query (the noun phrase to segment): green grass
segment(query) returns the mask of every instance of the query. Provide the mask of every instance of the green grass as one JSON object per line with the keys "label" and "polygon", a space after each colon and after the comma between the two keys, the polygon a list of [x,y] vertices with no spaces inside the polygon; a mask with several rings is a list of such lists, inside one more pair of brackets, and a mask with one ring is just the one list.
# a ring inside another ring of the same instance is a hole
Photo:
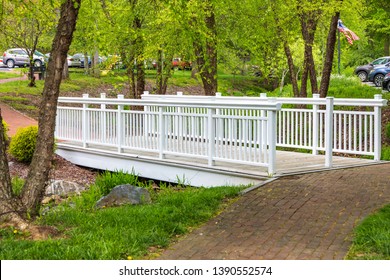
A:
{"label": "green grass", "polygon": [[[333,75],[332,74],[328,91],[328,96],[338,98],[364,98],[373,99],[375,94],[382,94],[381,88],[372,87],[361,83],[361,81],[355,76],[345,76]],[[269,93],[269,96],[289,97],[293,96],[292,85],[288,85],[284,87],[282,92],[280,94],[279,88],[275,89],[273,92]],[[308,96],[311,97],[312,95],[310,86],[308,83]],[[318,80],[318,87],[320,84]]]}
{"label": "green grass", "polygon": [[12,71],[14,72],[0,72],[0,79],[5,79],[12,78],[21,77],[21,73],[19,73]]}
{"label": "green grass", "polygon": [[26,98],[21,97],[17,96],[10,96],[4,95],[6,96],[0,96],[0,101],[11,102],[25,102],[29,100]]}
{"label": "green grass", "polygon": [[[79,197],[74,198],[58,206],[39,218],[38,224],[48,226],[54,226],[61,232],[61,236],[41,241],[35,241],[29,240],[29,232],[17,232],[12,228],[0,228],[0,259],[125,259],[130,258],[135,259],[152,258],[158,256],[156,252],[151,253],[149,248],[163,248],[169,245],[172,240],[198,226],[217,214],[227,202],[227,200],[236,197],[242,188],[234,187],[204,188],[173,188],[162,185],[159,191],[152,195],[153,203],[148,205],[126,206],[97,210],[94,206],[100,195],[99,187],[93,186]],[[139,184],[150,189],[150,183]]]}
{"label": "green grass", "polygon": [[388,205],[368,217],[356,228],[353,244],[348,253],[347,259],[379,260],[390,260],[390,205]]}
{"label": "green grass", "polygon": [[[90,88],[94,88],[100,86],[104,84],[114,84],[123,80],[122,76],[105,76],[101,78],[95,78],[84,74],[84,73],[76,71],[70,73],[70,79],[64,80],[61,84],[61,91],[81,91]],[[42,94],[44,84],[44,80],[36,80],[36,87],[28,87],[28,80],[23,80],[21,81],[14,81],[0,84],[0,93],[6,94],[7,93],[19,94],[38,95]]]}

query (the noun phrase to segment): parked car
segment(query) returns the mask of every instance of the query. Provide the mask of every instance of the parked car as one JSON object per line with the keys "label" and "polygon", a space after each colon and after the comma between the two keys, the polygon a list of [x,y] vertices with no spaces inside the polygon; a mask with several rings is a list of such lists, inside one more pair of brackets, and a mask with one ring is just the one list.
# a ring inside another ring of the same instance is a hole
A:
{"label": "parked car", "polygon": [[81,67],[82,64],[79,58],[74,56],[68,55],[67,58],[68,67]]}
{"label": "parked car", "polygon": [[369,72],[368,79],[369,81],[374,83],[376,87],[380,87],[382,86],[382,82],[384,78],[387,73],[390,73],[390,63],[388,63],[383,66],[379,67],[376,67]]}
{"label": "parked car", "polygon": [[354,71],[357,76],[358,74],[358,76],[362,82],[368,81],[367,80],[368,76],[371,70],[375,68],[374,67],[382,66],[389,62],[390,62],[390,56],[385,56],[387,57],[383,57],[376,59],[370,63],[365,65],[358,66]]}
{"label": "parked car", "polygon": [[[26,50],[21,48],[12,48],[14,49],[9,49],[4,52],[3,57],[3,63],[9,68],[13,68],[16,66],[24,67],[25,66],[29,66],[30,62],[29,57]],[[34,65],[34,66],[39,67],[45,64],[46,56],[39,52],[40,51],[35,51],[33,55]]]}
{"label": "parked car", "polygon": [[[79,67],[84,68],[85,66],[85,57],[83,53],[77,53],[73,55],[74,58],[78,58],[80,60],[81,66]],[[88,60],[88,65],[91,66],[91,57],[89,56],[87,56]]]}
{"label": "parked car", "polygon": [[172,66],[174,69],[187,70],[191,70],[192,68],[192,63],[187,61],[185,61],[180,58],[173,58],[172,62]]}
{"label": "parked car", "polygon": [[382,87],[383,89],[389,91],[390,93],[390,73],[387,73],[382,82]]}

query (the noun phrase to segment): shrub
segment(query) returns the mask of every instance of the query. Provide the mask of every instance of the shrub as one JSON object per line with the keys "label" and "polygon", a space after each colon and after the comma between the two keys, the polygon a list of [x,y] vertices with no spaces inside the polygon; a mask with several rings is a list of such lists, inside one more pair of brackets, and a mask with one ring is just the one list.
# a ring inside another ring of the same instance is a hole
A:
{"label": "shrub", "polygon": [[4,131],[4,138],[7,143],[9,139],[8,136],[8,134],[7,133],[9,129],[8,126],[8,125],[3,119],[2,123]]}
{"label": "shrub", "polygon": [[383,146],[382,147],[381,156],[381,160],[390,161],[390,146],[385,145]]}
{"label": "shrub", "polygon": [[10,143],[9,150],[10,154],[15,157],[18,161],[30,163],[35,150],[38,132],[38,126],[28,126],[30,127],[20,128],[12,138]]}

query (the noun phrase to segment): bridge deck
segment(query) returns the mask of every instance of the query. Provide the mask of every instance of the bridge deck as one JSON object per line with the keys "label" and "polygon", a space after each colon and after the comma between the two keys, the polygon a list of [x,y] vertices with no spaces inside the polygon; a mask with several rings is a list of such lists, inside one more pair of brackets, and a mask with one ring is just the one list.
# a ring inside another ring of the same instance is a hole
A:
{"label": "bridge deck", "polygon": [[[189,184],[197,186],[201,186],[208,185],[212,186],[224,184],[256,184],[269,178],[266,167],[231,162],[215,161],[215,165],[209,167],[207,159],[188,156],[182,156],[166,154],[164,159],[159,159],[158,153],[139,150],[123,149],[120,154],[115,147],[89,144],[87,148],[83,148],[81,143],[62,141],[58,144],[57,153],[76,164],[88,167],[106,170],[123,170],[134,171],[141,176],[154,179],[174,182],[181,181],[185,181]],[[275,177],[287,175],[317,171],[328,170],[324,165],[326,158],[322,155],[314,155],[307,153],[303,153],[283,151],[278,150],[276,153],[276,170]],[[353,157],[346,157],[334,156],[332,169],[359,166],[379,163],[376,161]]]}

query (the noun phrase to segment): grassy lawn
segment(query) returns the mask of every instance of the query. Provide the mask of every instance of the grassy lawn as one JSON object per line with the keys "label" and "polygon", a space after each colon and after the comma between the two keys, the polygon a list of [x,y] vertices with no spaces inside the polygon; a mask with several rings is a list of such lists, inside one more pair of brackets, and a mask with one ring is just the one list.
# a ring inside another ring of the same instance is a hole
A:
{"label": "grassy lawn", "polygon": [[375,213],[365,218],[359,226],[355,230],[355,234],[353,242],[346,259],[363,260],[390,260],[390,204]]}
{"label": "grassy lawn", "polygon": [[[96,259],[136,259],[155,258],[159,256],[159,252],[179,236],[188,232],[214,216],[236,197],[242,188],[236,187],[202,188],[160,186],[159,190],[152,189],[150,183],[143,183],[136,180],[133,175],[123,174],[119,176],[106,173],[97,178],[95,185],[78,197],[74,197],[53,208],[47,213],[39,218],[38,223],[43,226],[51,226],[59,229],[59,235],[53,237],[46,240],[36,241],[31,240],[28,232],[19,232],[9,227],[0,229],[0,259]],[[149,189],[152,195],[153,203],[145,205],[115,207],[97,210],[94,206],[97,200],[111,188],[118,183],[132,183]]]}
{"label": "grassy lawn", "polygon": [[20,77],[22,76],[22,73],[19,71],[14,71],[8,72],[8,71],[6,72],[0,71],[0,79],[6,79]]}

